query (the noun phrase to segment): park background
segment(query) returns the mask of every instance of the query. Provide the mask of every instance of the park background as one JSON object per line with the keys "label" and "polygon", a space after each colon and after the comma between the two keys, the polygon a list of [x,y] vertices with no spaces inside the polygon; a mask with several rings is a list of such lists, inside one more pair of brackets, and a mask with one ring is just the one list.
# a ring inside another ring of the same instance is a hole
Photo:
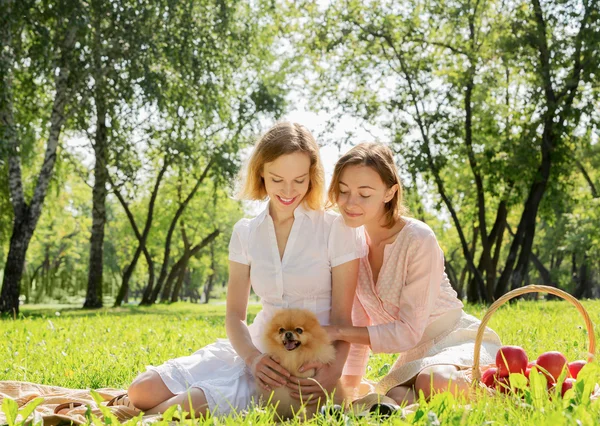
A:
{"label": "park background", "polygon": [[[223,302],[227,280],[227,247],[233,223],[264,208],[260,203],[241,203],[233,198],[236,177],[258,136],[278,120],[295,120],[309,127],[319,142],[328,177],[338,156],[357,143],[376,140],[390,145],[395,154],[410,214],[432,226],[444,251],[448,276],[469,312],[481,318],[490,302],[511,290],[530,284],[545,284],[562,289],[582,300],[600,296],[600,90],[600,4],[594,0],[407,0],[403,1],[97,0],[5,0],[0,3],[0,311],[9,319],[0,321],[0,380],[19,380],[75,388],[126,387],[144,366],[187,354],[225,335]],[[467,404],[447,394],[421,403],[409,423],[438,424],[597,424],[600,406],[585,397],[600,378],[599,369],[591,369],[587,381],[570,399],[494,397]],[[532,359],[545,350],[561,350],[571,360],[587,357],[590,336],[574,308],[536,292],[498,311],[489,322],[505,343],[522,345]],[[396,356],[385,354],[371,357],[366,377],[376,380],[387,372]],[[273,419],[260,410],[228,423],[270,424]],[[600,319],[598,300],[583,300],[595,325]],[[250,321],[259,307],[252,304],[249,310]]]}
{"label": "park background", "polygon": [[599,68],[600,21],[598,2],[590,0],[339,1],[323,2],[235,1],[3,1],[1,14],[0,101],[0,270],[3,278],[0,311],[16,315],[21,304],[49,303],[78,304],[90,308],[131,303],[149,304],[187,300],[198,302],[223,297],[227,276],[227,246],[233,223],[262,207],[234,201],[235,178],[256,137],[277,120],[297,120],[316,133],[329,174],[337,156],[358,142],[379,140],[395,151],[411,215],[432,226],[445,253],[447,274],[461,299],[489,303],[510,290],[533,282],[556,286],[582,299],[599,296],[600,221]]}

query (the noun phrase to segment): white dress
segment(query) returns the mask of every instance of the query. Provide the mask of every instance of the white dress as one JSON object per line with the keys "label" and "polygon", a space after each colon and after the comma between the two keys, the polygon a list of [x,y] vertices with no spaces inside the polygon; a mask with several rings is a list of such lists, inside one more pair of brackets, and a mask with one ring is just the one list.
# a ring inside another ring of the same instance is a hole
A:
{"label": "white dress", "polygon": [[[361,257],[365,246],[363,231],[347,227],[340,216],[330,211],[312,211],[300,205],[294,212],[295,217],[282,260],[279,255],[273,222],[267,208],[254,219],[241,219],[234,227],[229,246],[229,260],[250,265],[250,279],[253,290],[260,298],[262,309],[248,328],[253,342],[259,350],[263,351],[260,333],[275,311],[281,308],[305,308],[315,313],[323,325],[329,324],[331,308],[331,268]],[[215,343],[205,346],[191,355],[170,360],[157,367],[148,365],[147,370],[156,371],[172,393],[181,394],[193,387],[202,389],[206,396],[210,412],[225,416],[232,410],[242,410],[248,407],[256,395],[256,390],[253,376],[227,339],[220,339]]]}

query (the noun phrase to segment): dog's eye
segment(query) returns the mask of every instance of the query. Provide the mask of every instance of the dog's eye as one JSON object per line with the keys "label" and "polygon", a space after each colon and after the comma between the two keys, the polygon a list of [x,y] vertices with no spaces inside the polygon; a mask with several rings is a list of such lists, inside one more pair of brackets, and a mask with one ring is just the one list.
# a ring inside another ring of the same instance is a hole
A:
{"label": "dog's eye", "polygon": [[280,328],[279,331],[280,335],[281,334],[285,332],[285,329],[284,328]]}
{"label": "dog's eye", "polygon": [[296,328],[296,330],[295,330],[297,334],[302,334],[303,332],[304,331],[300,328]]}

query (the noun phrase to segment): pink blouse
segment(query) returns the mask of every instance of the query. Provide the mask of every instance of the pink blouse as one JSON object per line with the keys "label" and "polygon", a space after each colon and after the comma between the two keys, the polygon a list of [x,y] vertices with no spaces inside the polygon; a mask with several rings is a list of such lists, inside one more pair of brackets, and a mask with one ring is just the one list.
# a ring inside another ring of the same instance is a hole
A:
{"label": "pink blouse", "polygon": [[[404,218],[406,224],[397,236],[394,242],[385,246],[384,257],[377,283],[374,282],[367,254],[361,258],[358,281],[352,315],[353,325],[358,326],[367,326],[371,344],[371,350],[375,353],[400,353],[411,349],[420,343],[427,326],[448,311],[462,309],[463,305],[449,283],[444,267],[444,255],[431,228],[421,221],[411,218]],[[369,346],[352,344],[343,374],[352,375],[363,375],[368,361]]]}

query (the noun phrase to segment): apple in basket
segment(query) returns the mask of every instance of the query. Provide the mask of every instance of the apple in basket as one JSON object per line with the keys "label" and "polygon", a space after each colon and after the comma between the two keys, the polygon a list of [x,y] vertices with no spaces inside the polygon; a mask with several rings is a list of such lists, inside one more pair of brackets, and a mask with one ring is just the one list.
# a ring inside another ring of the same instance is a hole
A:
{"label": "apple in basket", "polygon": [[493,367],[491,367],[484,371],[481,377],[481,382],[488,387],[493,388],[495,385],[495,381],[497,377],[497,373],[498,369]]}
{"label": "apple in basket", "polygon": [[586,361],[582,360],[579,360],[568,363],[568,367],[570,374],[572,378],[577,379],[579,372],[587,363]]}
{"label": "apple in basket", "polygon": [[498,377],[495,382],[494,384],[496,389],[500,392],[505,394],[510,392],[511,388],[509,379],[508,375],[503,377]]}
{"label": "apple in basket", "polygon": [[501,377],[505,377],[512,373],[519,373],[523,374],[527,368],[528,360],[525,350],[518,346],[502,346],[496,355],[496,364],[498,368],[498,375]]}
{"label": "apple in basket", "polygon": [[537,365],[535,360],[529,362],[525,371],[524,372],[525,377],[529,380],[530,373],[532,368]]}
{"label": "apple in basket", "polygon": [[[537,360],[537,366],[540,367],[540,371],[545,374],[546,376],[549,383],[555,383],[565,367],[567,366],[567,360],[565,356],[561,353],[557,351],[549,351],[551,352],[546,352],[540,355]],[[548,372],[548,374],[545,373],[544,370]]]}
{"label": "apple in basket", "polygon": [[566,378],[562,385],[561,392],[561,396],[563,396],[563,398],[567,390],[571,389],[574,385],[576,381],[576,379],[572,378]]}

